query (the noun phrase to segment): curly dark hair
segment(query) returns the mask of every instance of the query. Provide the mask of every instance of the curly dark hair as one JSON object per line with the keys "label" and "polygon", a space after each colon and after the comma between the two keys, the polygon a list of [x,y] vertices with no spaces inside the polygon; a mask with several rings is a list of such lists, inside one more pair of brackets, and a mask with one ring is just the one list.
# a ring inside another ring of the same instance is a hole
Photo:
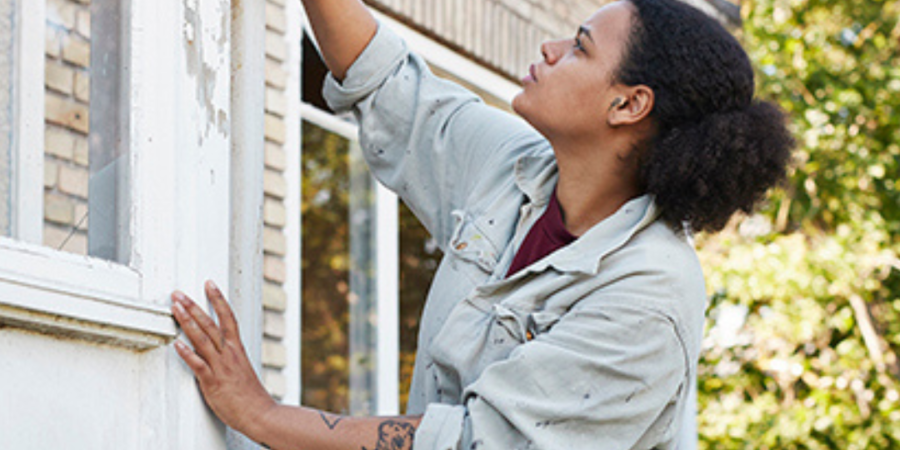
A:
{"label": "curly dark hair", "polygon": [[644,191],[655,196],[665,222],[679,230],[687,223],[695,231],[720,231],[736,211],[751,212],[768,190],[784,178],[794,141],[786,126],[785,117],[775,105],[754,99],[754,75],[749,58],[739,43],[722,25],[698,10],[677,0],[628,0],[636,7],[628,46],[616,79],[627,86],[646,85],[655,93],[655,103],[650,116],[656,127],[656,133],[640,150],[640,178]]}

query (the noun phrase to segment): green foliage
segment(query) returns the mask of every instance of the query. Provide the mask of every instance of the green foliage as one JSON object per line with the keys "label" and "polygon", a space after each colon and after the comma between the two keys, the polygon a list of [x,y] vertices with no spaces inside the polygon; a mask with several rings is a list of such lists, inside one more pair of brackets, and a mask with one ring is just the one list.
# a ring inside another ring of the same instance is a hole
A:
{"label": "green foliage", "polygon": [[328,411],[343,413],[349,411],[349,338],[348,334],[350,282],[349,263],[349,189],[348,140],[308,123],[303,123],[302,184],[302,217],[303,221],[302,260],[302,354],[303,404]]}
{"label": "green foliage", "polygon": [[758,70],[759,96],[778,102],[790,114],[790,125],[799,143],[788,186],[773,193],[759,215],[734,221],[722,234],[700,237],[701,254],[712,299],[700,370],[700,418],[701,448],[824,449],[900,449],[900,363],[895,356],[900,348],[900,193],[897,184],[900,143],[900,1],[799,0],[751,0],[744,3],[745,25],[740,35]]}

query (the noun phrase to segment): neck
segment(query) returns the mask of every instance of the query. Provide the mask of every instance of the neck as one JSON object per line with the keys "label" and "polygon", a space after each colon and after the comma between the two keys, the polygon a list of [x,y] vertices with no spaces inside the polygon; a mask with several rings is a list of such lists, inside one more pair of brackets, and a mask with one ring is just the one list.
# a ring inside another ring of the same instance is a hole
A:
{"label": "neck", "polygon": [[[613,214],[628,201],[640,195],[637,180],[637,170],[633,162],[620,160],[620,155],[626,155],[630,144],[610,139],[601,148],[596,145],[581,145],[571,142],[551,142],[556,155],[559,172],[559,179],[557,187],[557,197],[562,210],[566,229],[575,236],[580,236],[595,225]],[[592,142],[604,142],[598,140]]]}

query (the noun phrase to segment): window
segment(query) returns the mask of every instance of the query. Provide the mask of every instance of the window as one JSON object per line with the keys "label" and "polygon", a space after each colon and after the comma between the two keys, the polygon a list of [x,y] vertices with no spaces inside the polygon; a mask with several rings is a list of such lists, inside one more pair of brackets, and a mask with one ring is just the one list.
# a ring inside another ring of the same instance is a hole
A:
{"label": "window", "polygon": [[[141,349],[157,347],[177,335],[167,307],[167,294],[177,286],[198,294],[204,280],[214,278],[227,290],[229,222],[229,152],[222,152],[230,143],[223,117],[230,113],[230,31],[218,20],[201,23],[194,4],[100,0],[0,0],[13,26],[0,28],[0,36],[12,36],[11,43],[0,41],[4,62],[14,55],[10,76],[8,64],[0,72],[10,105],[1,122],[12,128],[10,143],[0,147],[0,156],[10,165],[3,180],[6,232],[0,234],[0,323]],[[186,62],[203,56],[209,71],[197,75]],[[228,17],[230,6],[217,4],[216,17]],[[180,24],[181,36],[173,32],[173,24]],[[201,102],[197,93],[208,95]]]}
{"label": "window", "polygon": [[[141,272],[135,268],[58,252],[64,246],[42,247],[45,238],[57,236],[60,244],[83,232],[75,220],[76,210],[88,212],[90,205],[88,190],[105,191],[111,188],[90,189],[88,183],[103,177],[99,167],[90,175],[86,154],[89,146],[98,150],[109,148],[106,137],[100,134],[88,136],[90,91],[79,81],[90,75],[86,68],[91,66],[91,49],[87,36],[101,32],[116,50],[96,50],[93,55],[106,61],[100,66],[112,82],[95,84],[108,93],[91,110],[112,104],[110,98],[122,80],[118,61],[107,53],[119,53],[130,42],[118,15],[119,0],[95,0],[92,6],[66,0],[4,2],[4,20],[12,20],[11,27],[3,26],[5,52],[3,70],[6,113],[2,121],[9,131],[0,152],[4,161],[4,237],[0,237],[0,323],[105,342],[113,342],[133,348],[146,348],[158,345],[174,336],[174,330],[164,311],[139,304],[143,298]],[[81,202],[70,204],[67,213],[73,217],[70,229],[60,229],[55,236],[44,232],[44,218],[58,213],[57,204],[45,201],[56,189],[65,189],[67,194]],[[67,172],[51,156],[60,149],[51,145],[59,140],[44,132],[53,126],[66,131]],[[119,255],[92,253],[117,262],[127,262],[130,248],[125,248]],[[120,120],[108,117],[102,128],[104,133],[118,129]],[[111,106],[116,117],[129,113],[117,105]],[[88,253],[87,237],[83,236],[81,253]],[[115,146],[124,147],[129,142],[119,136]],[[75,162],[76,150],[84,157],[83,165]],[[101,17],[91,28],[91,17]],[[50,148],[46,165],[44,148]],[[86,145],[89,139],[96,141],[95,146]],[[80,170],[85,176],[71,176]]]}
{"label": "window", "polygon": [[305,388],[304,403],[328,410],[365,414],[372,413],[374,365],[374,324],[370,319],[374,311],[374,284],[373,199],[372,182],[355,142],[308,121],[304,121],[301,132],[303,139],[302,166],[304,170],[302,208],[303,226],[302,253],[303,319],[304,341],[303,360]]}
{"label": "window", "polygon": [[[328,108],[320,94],[326,70],[310,40],[305,37],[303,46],[302,143],[301,157],[302,175],[302,229],[301,294],[302,324],[301,351],[302,403],[327,410],[359,415],[396,413],[397,403],[395,389],[391,387],[387,396],[380,394],[389,380],[396,380],[396,350],[392,353],[379,348],[387,339],[377,325],[385,320],[382,304],[396,302],[396,289],[390,287],[391,276],[396,277],[396,260],[390,260],[391,248],[396,256],[396,246],[379,241],[379,233],[396,234],[396,219],[384,221],[397,205],[396,197],[377,186],[367,169],[358,144],[356,127],[348,119],[335,116]],[[384,376],[385,369],[393,369],[392,373]]]}
{"label": "window", "polygon": [[128,160],[127,109],[123,90],[125,49],[121,45],[127,32],[127,21],[122,21],[122,0],[98,0],[88,3],[71,0],[47,0],[46,11],[45,73],[44,190],[44,218],[42,228],[42,243],[55,249],[98,257],[127,264],[130,256],[130,237],[128,233]]}

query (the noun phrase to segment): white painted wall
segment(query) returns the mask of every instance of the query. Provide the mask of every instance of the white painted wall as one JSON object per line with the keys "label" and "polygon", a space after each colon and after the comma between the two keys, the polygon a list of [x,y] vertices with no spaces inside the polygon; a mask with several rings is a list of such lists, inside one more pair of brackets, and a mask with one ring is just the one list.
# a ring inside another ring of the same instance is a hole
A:
{"label": "white painted wall", "polygon": [[0,330],[0,377],[3,385],[0,394],[0,448],[9,449],[65,448],[74,450],[85,449],[139,448],[139,414],[123,413],[123,404],[136,410],[140,399],[139,379],[140,355],[128,350],[110,347],[85,345],[81,342],[22,332],[7,328]]}
{"label": "white painted wall", "polygon": [[13,238],[0,237],[0,448],[131,449],[226,449],[226,430],[204,404],[191,373],[169,345],[179,335],[168,310],[168,294],[177,288],[200,300],[204,279],[214,279],[224,291],[229,288],[232,115],[231,2],[220,0],[167,0],[127,2],[128,110],[123,112],[128,123],[131,209],[131,256],[128,266],[61,252],[40,246],[43,163],[43,0],[18,3],[17,17],[31,24],[18,29],[16,81],[14,152],[17,210]]}

